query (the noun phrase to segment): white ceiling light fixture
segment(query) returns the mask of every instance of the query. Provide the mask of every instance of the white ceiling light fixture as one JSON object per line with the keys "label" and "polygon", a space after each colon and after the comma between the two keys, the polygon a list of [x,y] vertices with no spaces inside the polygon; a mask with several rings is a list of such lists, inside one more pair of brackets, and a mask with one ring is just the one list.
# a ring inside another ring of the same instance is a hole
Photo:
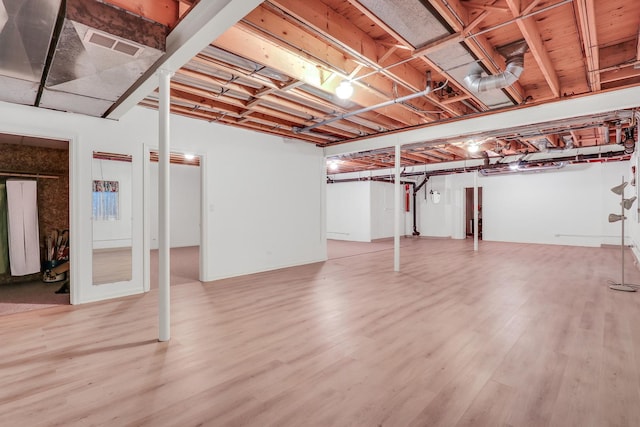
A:
{"label": "white ceiling light fixture", "polygon": [[328,166],[330,170],[337,170],[339,167],[338,162],[334,160],[329,162],[328,161]]}
{"label": "white ceiling light fixture", "polygon": [[185,161],[186,160],[191,160],[195,159],[195,155],[187,153],[188,154],[184,154]]}
{"label": "white ceiling light fixture", "polygon": [[348,99],[353,95],[354,89],[350,81],[347,80],[343,80],[338,86],[336,89],[336,95],[341,99],[346,100]]}
{"label": "white ceiling light fixture", "polygon": [[478,142],[471,140],[467,142],[467,151],[470,153],[477,153],[479,150],[480,149],[479,144]]}

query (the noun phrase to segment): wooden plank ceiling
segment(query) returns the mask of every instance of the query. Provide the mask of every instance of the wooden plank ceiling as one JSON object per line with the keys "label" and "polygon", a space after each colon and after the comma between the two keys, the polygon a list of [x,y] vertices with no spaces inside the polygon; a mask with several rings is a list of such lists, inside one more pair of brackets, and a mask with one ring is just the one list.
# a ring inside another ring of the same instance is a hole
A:
{"label": "wooden plank ceiling", "polygon": [[[456,69],[467,70],[475,60],[487,74],[497,75],[505,70],[505,60],[497,48],[522,40],[528,45],[522,74],[516,82],[495,92],[509,102],[509,108],[640,84],[640,1],[618,0],[360,0],[268,0],[231,28],[176,73],[171,84],[171,110],[177,114],[302,140],[322,146],[326,146],[480,113],[488,114],[494,109],[482,95],[467,88]],[[620,143],[615,136],[633,131],[633,114],[626,112],[555,127],[546,132],[503,135],[484,135],[482,140],[425,141],[424,145],[403,149],[403,165],[438,163],[488,155],[523,154],[544,150]],[[190,1],[108,0],[115,4],[128,4],[129,9],[173,27],[194,2]],[[337,168],[332,173],[393,167],[393,153],[384,151],[339,159]],[[418,21],[421,16],[431,17],[447,32],[418,45],[421,34],[414,29],[428,27]],[[348,102],[337,98],[334,91],[343,80],[350,81],[355,90]],[[473,59],[454,66],[455,58],[446,58],[461,49]],[[144,98],[142,105],[157,109],[157,93]],[[403,101],[397,99],[424,91],[431,87],[431,92]],[[478,145],[478,153],[468,153],[469,145]],[[168,9],[176,21],[168,20],[163,8]],[[393,18],[400,13],[406,28]]]}

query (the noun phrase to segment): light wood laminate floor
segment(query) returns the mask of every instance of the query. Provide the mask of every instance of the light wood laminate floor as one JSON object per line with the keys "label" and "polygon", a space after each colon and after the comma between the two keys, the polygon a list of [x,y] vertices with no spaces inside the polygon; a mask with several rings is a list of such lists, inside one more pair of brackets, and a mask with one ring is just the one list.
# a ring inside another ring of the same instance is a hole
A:
{"label": "light wood laminate floor", "polygon": [[[469,241],[407,239],[403,240],[402,273],[393,273],[392,251],[379,251],[320,263],[209,283],[193,283],[172,287],[172,341],[157,343],[156,293],[79,306],[60,307],[0,317],[0,426],[64,425],[241,426],[640,426],[640,294],[617,293],[606,288],[606,280],[619,280],[619,250],[481,242],[481,251],[475,254]],[[628,252],[628,281],[640,284],[640,277]]]}

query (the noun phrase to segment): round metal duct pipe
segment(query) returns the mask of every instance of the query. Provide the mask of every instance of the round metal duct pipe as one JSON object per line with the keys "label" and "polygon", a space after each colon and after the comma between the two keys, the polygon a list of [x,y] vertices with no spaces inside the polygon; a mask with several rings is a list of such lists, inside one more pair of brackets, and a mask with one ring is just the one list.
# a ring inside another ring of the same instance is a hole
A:
{"label": "round metal duct pipe", "polygon": [[467,75],[464,80],[465,85],[473,92],[484,92],[495,89],[500,89],[510,86],[518,80],[524,68],[524,54],[528,47],[524,39],[499,48],[498,51],[506,60],[506,70],[499,74],[482,77],[483,70],[477,63],[473,63]]}

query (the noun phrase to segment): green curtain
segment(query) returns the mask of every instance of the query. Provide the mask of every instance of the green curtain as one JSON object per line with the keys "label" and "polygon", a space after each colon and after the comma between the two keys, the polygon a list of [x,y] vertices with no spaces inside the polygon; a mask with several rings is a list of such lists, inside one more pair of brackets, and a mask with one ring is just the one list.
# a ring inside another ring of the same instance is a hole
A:
{"label": "green curtain", "polygon": [[9,260],[8,237],[7,212],[6,180],[0,180],[0,274],[6,274],[9,270]]}

